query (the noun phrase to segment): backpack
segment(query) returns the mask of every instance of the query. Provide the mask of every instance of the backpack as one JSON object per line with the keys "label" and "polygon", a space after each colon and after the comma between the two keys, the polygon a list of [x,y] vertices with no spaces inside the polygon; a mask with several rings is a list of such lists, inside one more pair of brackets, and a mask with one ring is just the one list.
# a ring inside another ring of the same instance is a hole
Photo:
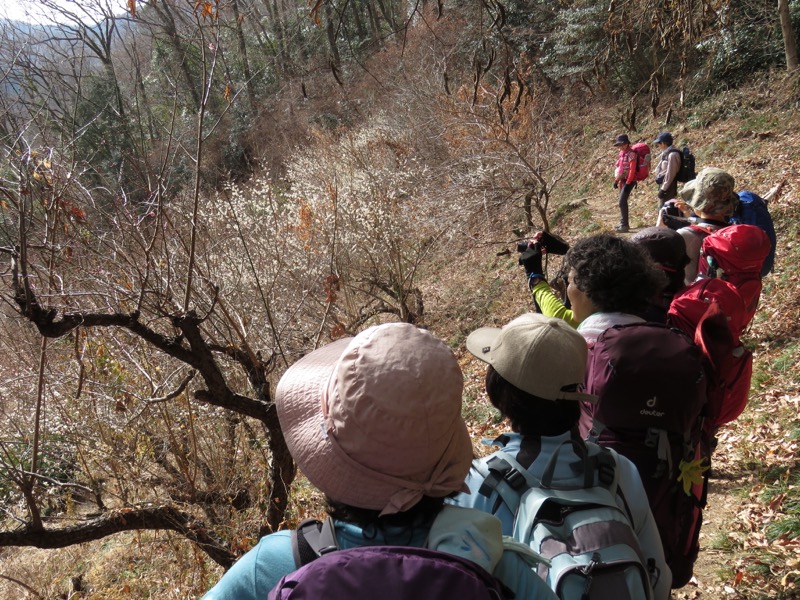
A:
{"label": "backpack", "polygon": [[[521,498],[514,525],[513,537],[550,560],[550,564],[540,563],[538,573],[561,600],[581,600],[585,598],[652,600],[650,573],[654,570],[654,561],[644,557],[629,517],[617,504],[617,476],[616,458],[611,451],[603,450],[591,458],[586,444],[571,440],[581,459],[585,482],[581,489],[562,490],[552,487],[552,477],[561,447],[553,453],[543,474],[541,487],[529,488]],[[594,483],[592,462],[598,466],[598,482]]]}
{"label": "backpack", "polygon": [[670,326],[678,328],[693,339],[698,326],[711,304],[718,304],[724,317],[732,339],[737,342],[749,323],[745,301],[735,287],[729,282],[716,278],[700,278],[676,294],[670,304],[667,321]]}
{"label": "backpack", "polygon": [[645,142],[641,142],[634,144],[631,148],[637,155],[637,160],[635,177],[635,181],[643,181],[647,179],[649,175],[651,164],[651,151],[649,146]]}
{"label": "backpack", "polygon": [[774,266],[774,261],[777,239],[773,220],[770,214],[766,203],[761,197],[754,193],[749,191],[742,191],[738,193],[739,199],[739,203],[735,212],[729,221],[733,224],[745,224],[756,225],[765,231],[771,243],[771,249],[764,262],[761,271],[761,276],[764,277],[772,271]]}
{"label": "backpack", "polygon": [[706,236],[702,242],[698,264],[698,273],[699,277],[721,278],[734,286],[745,303],[745,325],[749,324],[755,313],[762,288],[761,273],[764,262],[771,250],[771,243],[766,233],[759,226],[742,224],[744,225],[731,225]]}
{"label": "backpack", "polygon": [[706,372],[701,351],[686,333],[659,323],[642,322],[614,326],[602,333],[590,348],[586,380],[586,391],[599,397],[597,405],[585,405],[580,425],[589,440],[616,451],[633,462],[640,474],[661,539],[666,560],[672,571],[672,588],[682,587],[690,580],[699,549],[699,531],[704,496],[697,490],[685,491],[681,467],[697,458],[702,428],[701,417],[706,405]]}
{"label": "backpack", "polygon": [[513,593],[500,581],[476,563],[460,556],[426,548],[399,546],[363,546],[339,551],[332,521],[329,517],[326,521],[306,520],[291,534],[292,552],[298,569],[282,578],[269,593],[269,600],[313,600],[324,599],[371,600],[418,600],[422,598],[467,598],[479,600],[500,600],[514,598]]}
{"label": "backpack", "polygon": [[584,475],[582,485],[567,488],[553,485],[553,476],[562,445],[551,456],[539,481],[510,454],[502,451],[472,462],[473,468],[485,477],[479,493],[489,495],[493,489],[514,514],[513,537],[546,559],[536,566],[537,572],[561,600],[598,599],[652,599],[651,573],[655,571],[654,560],[645,558],[633,529],[631,516],[617,505],[618,489],[617,457],[614,452],[574,438],[563,443],[573,445],[581,461],[574,469]]}
{"label": "backpack", "polygon": [[695,179],[697,175],[696,170],[696,163],[694,155],[691,152],[688,146],[683,146],[682,150],[680,151],[681,165],[675,180],[681,183],[687,183],[687,182]]}
{"label": "backpack", "polygon": [[707,278],[697,280],[674,297],[668,312],[668,323],[680,329],[693,338],[697,346],[701,349],[708,379],[707,393],[708,401],[704,416],[706,432],[701,437],[707,437],[709,432],[721,425],[737,418],[747,404],[752,370],[752,353],[740,344],[740,336],[749,323],[744,300],[732,284],[721,279]]}

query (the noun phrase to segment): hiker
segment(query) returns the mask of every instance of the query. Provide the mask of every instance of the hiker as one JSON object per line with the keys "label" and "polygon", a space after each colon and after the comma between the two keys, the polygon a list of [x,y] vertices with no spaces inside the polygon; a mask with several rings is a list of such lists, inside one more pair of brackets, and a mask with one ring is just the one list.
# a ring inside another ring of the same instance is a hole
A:
{"label": "hiker", "polygon": [[[695,179],[682,189],[680,198],[670,201],[659,212],[657,226],[666,227],[680,231],[685,236],[690,254],[695,263],[687,274],[687,285],[692,272],[695,278],[698,274],[697,261],[703,239],[708,235],[726,227],[730,224],[753,224],[764,230],[770,240],[771,248],[761,272],[762,278],[773,270],[777,238],[773,222],[766,204],[780,195],[783,182],[772,188],[762,197],[752,192],[744,190],[732,195],[725,202],[707,203],[701,198],[694,199],[696,187]],[[725,190],[728,186],[733,187],[733,178],[719,169],[708,168],[701,171],[705,180],[716,178],[722,182],[717,184],[723,188],[721,194],[725,197]],[[694,210],[691,203],[703,205],[702,209]],[[682,200],[684,192],[688,201]],[[705,186],[710,187],[708,181]]]}
{"label": "hiker", "polygon": [[617,232],[629,232],[629,210],[628,203],[629,197],[636,184],[636,174],[638,158],[636,152],[632,150],[631,143],[626,134],[617,135],[614,146],[619,148],[619,153],[616,164],[613,188],[619,190],[619,198],[618,203],[620,211],[620,221],[616,228]]}
{"label": "hiker", "polygon": [[647,321],[662,323],[667,322],[667,313],[673,299],[685,286],[685,268],[689,261],[683,237],[674,230],[661,227],[649,227],[638,232],[631,237],[631,242],[645,249],[658,268],[663,272],[667,280],[667,285],[662,289],[661,293],[652,298],[643,316]]}
{"label": "hiker", "polygon": [[685,269],[685,283],[689,286],[698,276],[698,260],[703,239],[710,234],[728,226],[728,220],[734,213],[739,201],[738,196],[734,191],[735,179],[727,172],[714,167],[706,167],[698,173],[697,178],[687,183],[680,191],[680,201],[675,204],[686,218],[693,212],[689,225],[679,228],[678,232],[684,239],[689,262]]}
{"label": "hiker", "polygon": [[[523,261],[532,295],[539,310],[545,315],[560,318],[575,327],[591,342],[599,331],[614,324],[643,321],[646,314],[652,314],[650,305],[662,306],[663,302],[662,295],[668,284],[667,278],[644,251],[659,247],[660,243],[648,244],[642,243],[648,236],[637,237],[641,247],[630,241],[607,234],[601,234],[578,241],[566,254],[566,262],[569,269],[567,293],[571,308],[567,308],[554,294],[542,272],[541,253],[531,255]],[[679,256],[669,260],[666,267],[677,270],[683,259]],[[587,284],[591,288],[592,299],[581,291]],[[659,258],[663,259],[670,252],[658,250]],[[542,246],[547,245],[548,233]],[[534,238],[542,239],[541,232]]]}
{"label": "hiker", "polygon": [[[474,507],[497,515],[503,524],[503,533],[511,536],[522,513],[517,499],[512,496],[510,505],[504,500],[509,492],[495,486],[498,470],[487,479],[480,465],[502,465],[493,459],[514,461],[514,469],[523,469],[528,483],[545,482],[567,501],[578,501],[585,486],[585,473],[576,468],[585,456],[596,458],[607,454],[594,444],[584,442],[576,435],[581,401],[593,401],[592,396],[582,392],[587,360],[587,345],[582,336],[562,320],[529,312],[513,320],[501,329],[480,328],[468,336],[466,344],[470,353],[488,364],[485,380],[485,388],[491,403],[510,421],[511,432],[503,434],[492,443],[501,449],[487,458],[475,460],[467,481],[471,493],[460,493],[454,501],[462,506]],[[633,464],[622,456],[614,455],[612,466],[616,473],[617,487],[613,499],[629,520],[645,564],[649,564],[656,599],[668,599],[671,575],[665,560],[658,531],[639,476]],[[518,481],[519,472],[505,470],[510,482]],[[595,571],[599,585],[610,585]],[[590,488],[603,485],[599,479]],[[546,482],[550,467],[552,479]],[[610,598],[611,589],[604,589]],[[631,597],[626,592],[619,597]],[[602,554],[603,546],[596,549]]]}
{"label": "hiker", "polygon": [[[278,417],[290,451],[300,471],[325,495],[328,519],[313,530],[330,534],[329,548],[317,549],[305,535],[302,539],[318,554],[337,548],[297,570],[303,557],[299,532],[281,531],[265,536],[227,572],[203,598],[207,600],[262,600],[281,579],[350,552],[360,552],[369,547],[388,545],[421,548],[427,543],[478,563],[509,587],[518,599],[552,600],[556,597],[517,552],[504,551],[499,520],[480,511],[444,505],[445,497],[465,489],[464,482],[473,456],[471,439],[461,415],[463,376],[454,354],[444,343],[427,332],[405,323],[391,323],[370,327],[354,337],[340,339],[303,357],[289,368],[278,383],[275,398]],[[356,582],[363,597],[387,597],[379,591],[405,588],[399,582],[383,580],[374,582],[366,574]],[[306,597],[333,598],[336,591],[329,589]],[[325,573],[332,579],[349,571],[333,567]],[[446,597],[427,594],[417,588],[416,597]],[[308,578],[307,586],[319,585],[320,578]],[[426,586],[434,586],[438,577],[428,577]],[[293,556],[293,542],[298,546],[298,557]],[[419,579],[406,585],[421,587]]]}
{"label": "hiker", "polygon": [[[666,274],[655,265],[643,246],[612,235],[602,234],[580,240],[567,252],[565,260],[569,273],[567,294],[572,306],[571,317],[590,347],[585,389],[599,397],[598,403],[582,403],[579,424],[580,437],[614,449],[636,465],[643,482],[672,576],[670,587],[683,587],[690,579],[699,548],[699,532],[702,521],[702,497],[684,492],[684,482],[700,442],[699,417],[707,401],[705,372],[702,355],[689,336],[660,322],[647,321],[644,317],[658,302],[668,284]],[[545,315],[550,307],[538,281],[534,288],[534,296]],[[674,266],[687,262],[685,258],[679,257]],[[663,303],[658,311],[663,319]]]}
{"label": "hiker", "polygon": [[673,135],[669,132],[665,131],[660,133],[653,142],[661,152],[660,158],[655,173],[655,181],[658,186],[658,208],[661,209],[665,201],[675,198],[677,194],[678,175],[681,167],[681,151],[673,145]]}

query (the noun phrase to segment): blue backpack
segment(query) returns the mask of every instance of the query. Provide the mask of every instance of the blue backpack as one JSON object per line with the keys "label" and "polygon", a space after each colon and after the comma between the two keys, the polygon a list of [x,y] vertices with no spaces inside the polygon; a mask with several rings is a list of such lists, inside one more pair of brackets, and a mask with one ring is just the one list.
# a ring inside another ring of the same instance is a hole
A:
{"label": "blue backpack", "polygon": [[283,577],[269,593],[268,600],[333,600],[337,599],[358,600],[418,600],[428,598],[461,598],[479,600],[502,600],[514,598],[514,594],[499,580],[476,563],[463,557],[432,549],[403,546],[365,546],[339,550],[332,519],[323,522],[312,520],[304,521],[297,530],[291,532],[292,549],[297,570]]}
{"label": "blue backpack", "polygon": [[773,220],[770,214],[766,203],[761,197],[754,193],[749,191],[742,191],[738,193],[739,199],[739,203],[735,213],[730,220],[732,224],[746,224],[755,225],[763,229],[771,241],[771,250],[764,262],[761,272],[762,278],[773,271],[774,261],[777,239]]}

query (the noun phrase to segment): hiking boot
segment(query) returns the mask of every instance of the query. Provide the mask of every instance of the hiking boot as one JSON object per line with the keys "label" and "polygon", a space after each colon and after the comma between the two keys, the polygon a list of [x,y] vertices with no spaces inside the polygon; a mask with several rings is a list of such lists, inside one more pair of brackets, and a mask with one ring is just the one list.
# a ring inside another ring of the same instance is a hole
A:
{"label": "hiking boot", "polygon": [[629,232],[629,225],[619,224],[615,229],[616,232],[623,233]]}

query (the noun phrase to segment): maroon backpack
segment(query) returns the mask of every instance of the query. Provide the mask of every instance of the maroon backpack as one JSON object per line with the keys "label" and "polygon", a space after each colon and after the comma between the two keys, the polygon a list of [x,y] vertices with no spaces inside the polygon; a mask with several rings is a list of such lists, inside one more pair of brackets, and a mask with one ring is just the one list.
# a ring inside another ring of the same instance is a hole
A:
{"label": "maroon backpack", "polygon": [[514,594],[501,582],[474,562],[462,557],[431,549],[403,546],[365,546],[339,550],[331,519],[324,521],[305,520],[297,530],[292,531],[292,550],[297,570],[283,577],[269,593],[269,600],[369,599],[394,600],[418,600],[424,598],[466,598],[478,600],[501,600],[514,598]]}
{"label": "maroon backpack", "polygon": [[661,537],[666,559],[673,573],[672,588],[682,587],[691,579],[693,566],[699,550],[698,540],[703,500],[701,490],[693,489],[687,493],[680,478],[680,463],[695,460],[700,453],[701,417],[706,404],[706,374],[700,349],[681,331],[658,323],[642,322],[611,327],[600,335],[589,351],[586,391],[599,397],[598,404],[584,406],[581,424],[582,433],[588,431],[588,439],[615,450],[632,461],[639,471]]}

